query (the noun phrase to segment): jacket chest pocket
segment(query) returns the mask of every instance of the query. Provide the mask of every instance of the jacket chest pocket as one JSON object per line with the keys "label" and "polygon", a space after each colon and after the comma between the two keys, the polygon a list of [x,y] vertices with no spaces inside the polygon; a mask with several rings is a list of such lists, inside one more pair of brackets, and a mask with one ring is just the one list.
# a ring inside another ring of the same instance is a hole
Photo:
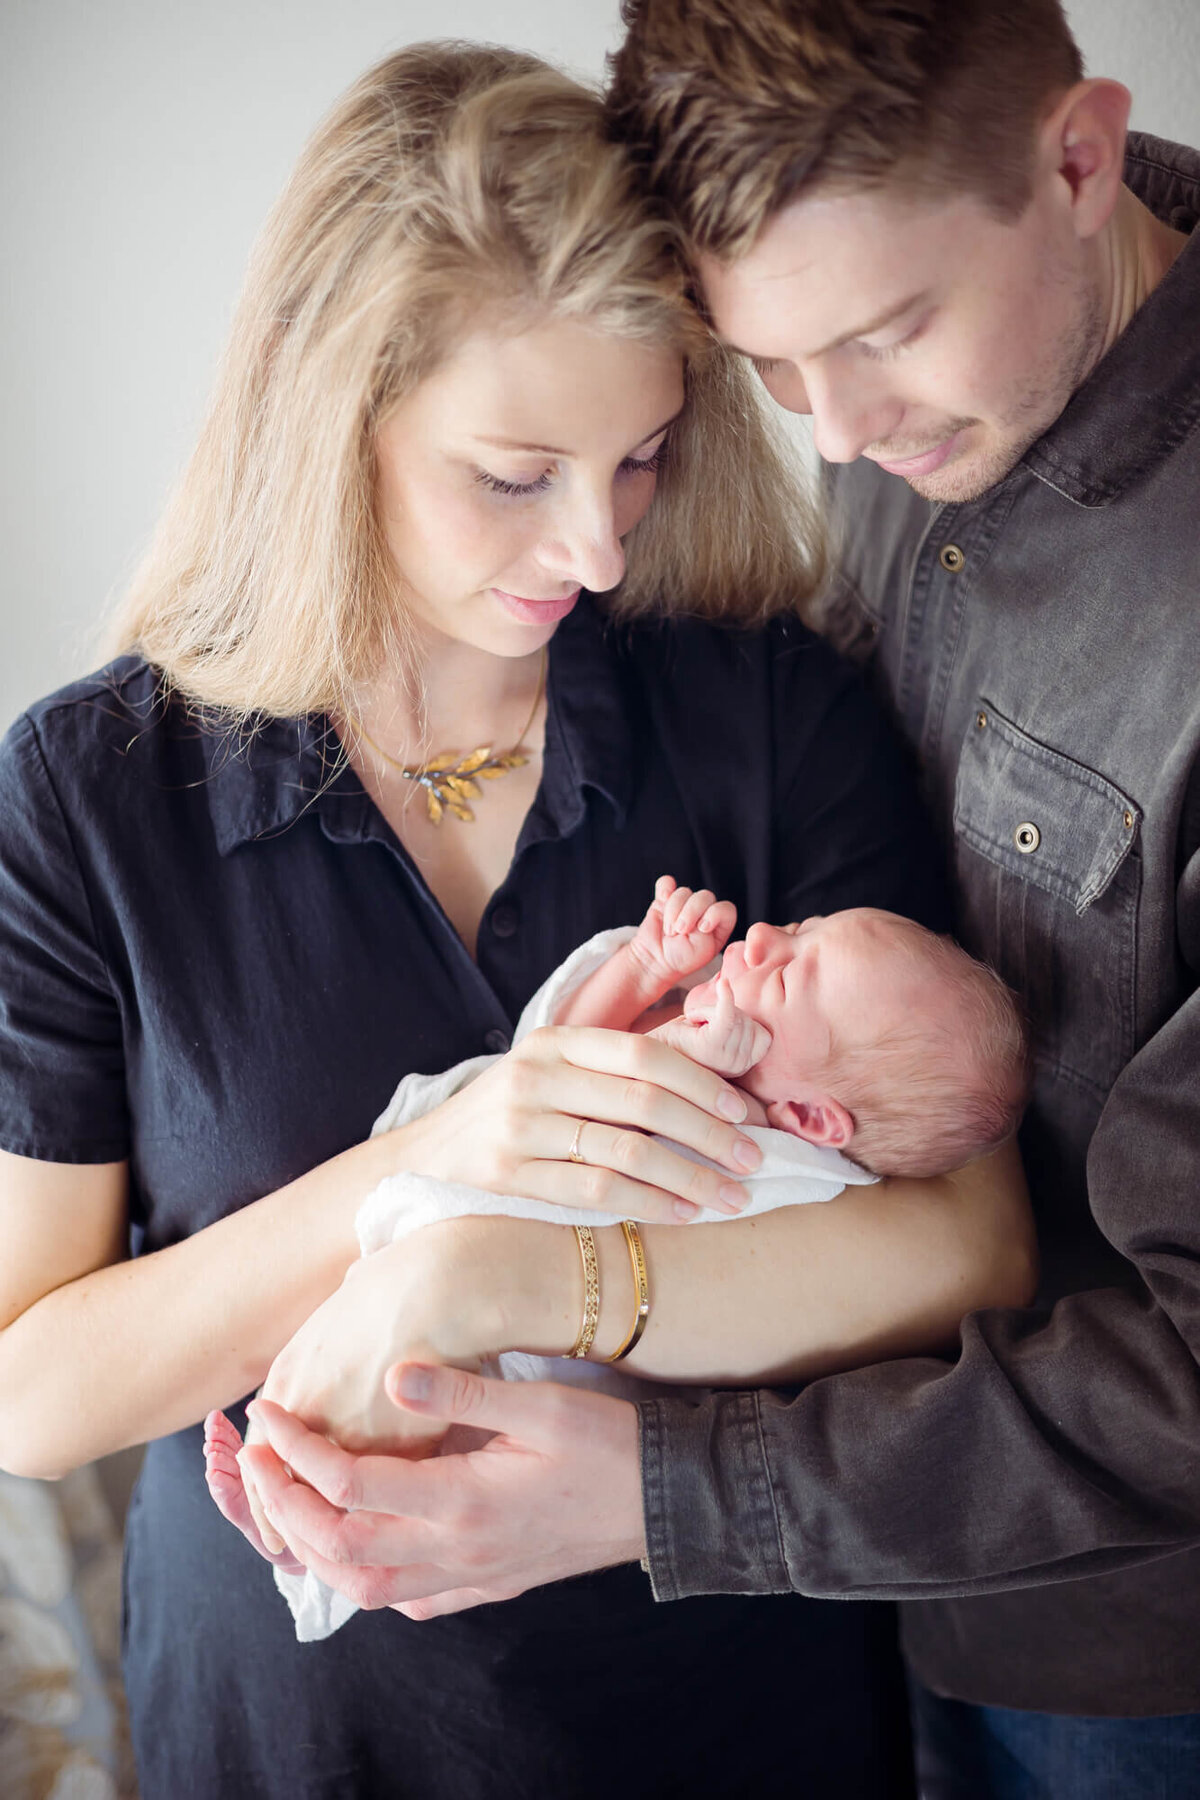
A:
{"label": "jacket chest pocket", "polygon": [[1128,796],[1093,770],[1036,741],[981,699],[966,736],[957,776],[954,809],[955,850],[966,943],[1023,996],[1030,1015],[1037,1058],[1044,1073],[1064,1076],[1104,1094],[1134,1050],[1137,911],[1141,868],[1137,844],[1140,813]]}

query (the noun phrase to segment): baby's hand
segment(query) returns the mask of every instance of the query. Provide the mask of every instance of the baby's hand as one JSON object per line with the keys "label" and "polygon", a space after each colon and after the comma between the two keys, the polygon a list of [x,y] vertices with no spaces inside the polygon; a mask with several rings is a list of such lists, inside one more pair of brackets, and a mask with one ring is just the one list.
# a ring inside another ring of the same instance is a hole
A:
{"label": "baby's hand", "polygon": [[721,975],[711,986],[713,991],[707,1002],[694,1001],[691,993],[685,999],[684,1016],[657,1029],[653,1035],[667,1041],[702,1065],[732,1080],[744,1075],[760,1061],[770,1047],[773,1038],[767,1028],[736,1007],[728,981]]}
{"label": "baby's hand", "polygon": [[737,913],[732,902],[717,900],[711,891],[678,887],[673,878],[666,874],[656,881],[655,897],[629,947],[631,952],[656,972],[673,978],[695,974],[723,950],[735,929]]}

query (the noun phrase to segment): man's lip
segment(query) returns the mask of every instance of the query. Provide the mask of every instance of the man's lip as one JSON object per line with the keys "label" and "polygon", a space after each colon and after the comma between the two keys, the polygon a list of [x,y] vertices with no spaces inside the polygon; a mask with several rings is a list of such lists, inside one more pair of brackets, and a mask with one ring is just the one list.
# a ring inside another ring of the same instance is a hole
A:
{"label": "man's lip", "polygon": [[891,460],[875,457],[870,457],[881,469],[905,478],[924,475],[932,472],[942,465],[954,451],[962,434],[959,430],[932,449],[912,458]]}

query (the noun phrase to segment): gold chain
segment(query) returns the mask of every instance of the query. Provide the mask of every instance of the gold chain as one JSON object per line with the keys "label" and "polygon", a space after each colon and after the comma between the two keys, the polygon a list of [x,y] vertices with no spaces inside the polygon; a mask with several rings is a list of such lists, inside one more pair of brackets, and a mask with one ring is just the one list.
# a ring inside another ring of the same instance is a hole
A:
{"label": "gold chain", "polygon": [[549,650],[544,647],[534,700],[519,737],[508,751],[493,756],[492,745],[480,746],[460,758],[454,751],[439,754],[422,765],[407,765],[395,759],[374,740],[356,718],[347,713],[347,724],[386,764],[406,779],[416,782],[425,792],[428,817],[434,825],[439,825],[447,812],[464,822],[475,822],[470,800],[480,798],[479,779],[494,780],[528,763],[529,757],[523,751],[524,741],[532,726],[545,690]]}

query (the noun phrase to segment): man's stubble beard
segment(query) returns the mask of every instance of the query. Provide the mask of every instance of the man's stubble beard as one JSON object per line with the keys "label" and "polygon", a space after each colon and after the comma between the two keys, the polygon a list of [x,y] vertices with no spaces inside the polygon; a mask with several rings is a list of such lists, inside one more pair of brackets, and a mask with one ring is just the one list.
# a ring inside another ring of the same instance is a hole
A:
{"label": "man's stubble beard", "polygon": [[1080,283],[1075,311],[1055,340],[1046,346],[1035,368],[1025,378],[988,432],[996,440],[976,453],[968,452],[960,461],[954,459],[927,477],[913,479],[908,483],[917,494],[932,501],[950,504],[972,502],[1000,483],[1063,413],[1075,393],[1085,382],[1106,350],[1102,298],[1093,283]]}

